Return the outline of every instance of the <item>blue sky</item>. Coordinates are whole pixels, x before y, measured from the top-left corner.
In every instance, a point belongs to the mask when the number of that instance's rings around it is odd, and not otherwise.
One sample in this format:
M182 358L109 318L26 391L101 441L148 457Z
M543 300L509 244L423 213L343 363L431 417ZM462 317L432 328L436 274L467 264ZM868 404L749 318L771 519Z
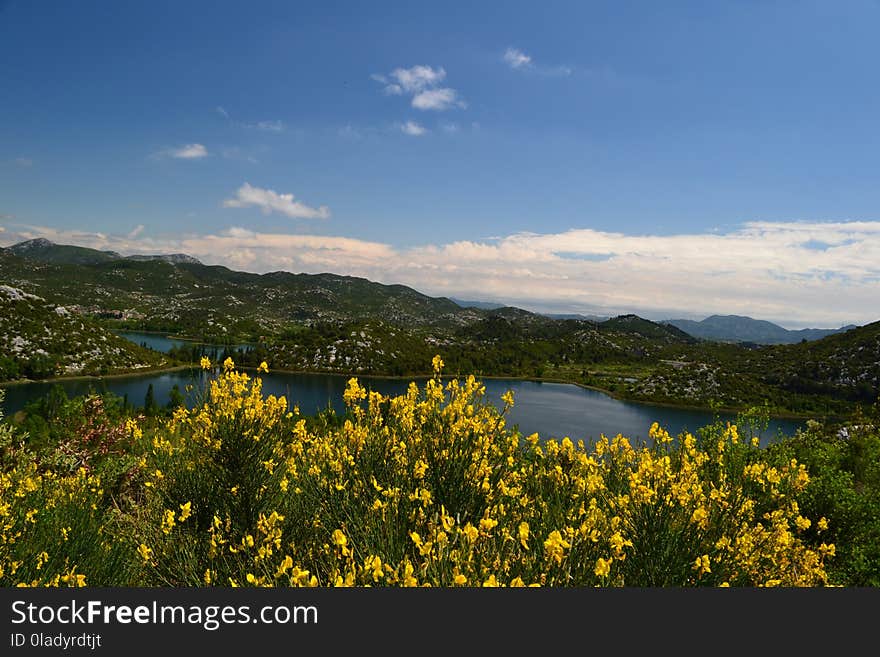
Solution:
M507 2L501 3L223 2L0 2L0 245L35 236L126 252L186 249L204 261L249 270L331 271L408 284L431 294L501 300L534 309L579 312L636 312L653 318L735 312L796 325L876 321L880 297L879 194L878 2Z

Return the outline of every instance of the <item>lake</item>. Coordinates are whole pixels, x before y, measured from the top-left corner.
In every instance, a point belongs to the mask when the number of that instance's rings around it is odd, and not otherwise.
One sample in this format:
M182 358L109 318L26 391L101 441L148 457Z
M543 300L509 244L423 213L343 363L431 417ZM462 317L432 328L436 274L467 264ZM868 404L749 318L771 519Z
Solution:
M170 337L163 333L128 331L114 331L120 336L130 341L156 351L167 353L173 348L198 346L208 348L208 353L221 353L224 349L249 351L254 348L251 344L239 344L227 346L221 345L215 345Z
M508 426L516 425L526 435L536 432L544 438L552 437L591 440L602 434L612 437L620 433L634 440L648 440L648 429L655 420L674 436L683 430L693 431L712 422L714 416L708 411L665 407L617 400L601 392L567 384L504 379L484 379L488 400L501 407L501 395L508 390L514 391L515 404L508 417ZM206 376L199 370L179 370L126 377L65 381L61 383L69 397L104 390L127 397L132 404L143 405L148 386L152 383L156 402L165 404L175 383L185 395L186 386L192 384L196 390ZM262 375L264 394L285 395L291 405L298 404L302 413L310 414L332 405L337 412L345 412L342 395L349 377L320 374L271 373ZM47 394L55 383L36 382L6 386L5 414L11 415L31 400ZM385 394L403 394L410 379L358 377L364 386ZM805 424L800 420L774 419L761 437L763 445L774 440L780 431L789 436ZM733 414L719 414L722 419L735 421Z

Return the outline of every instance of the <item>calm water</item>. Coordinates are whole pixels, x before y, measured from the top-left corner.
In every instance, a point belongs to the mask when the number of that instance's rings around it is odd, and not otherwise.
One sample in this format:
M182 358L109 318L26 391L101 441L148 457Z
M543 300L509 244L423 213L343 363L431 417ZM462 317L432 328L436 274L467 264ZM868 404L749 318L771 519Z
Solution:
M222 352L227 346L202 343L186 340L172 338L160 333L152 333L133 331L115 331L119 336L127 339L139 345L145 345L149 348L161 352L166 353L173 348L184 346L188 347L195 346L204 346L215 352ZM235 344L227 347L232 350L239 350L248 351L253 349L253 345L245 344Z
M712 422L711 412L662 407L617 400L603 393L565 384L499 379L485 379L487 399L500 407L500 396L509 389L515 393L515 405L508 417L508 426L517 425L525 435L536 432L543 437L582 439L588 441L601 435L614 436L620 433L634 440L648 440L648 430L652 422L657 421L674 435L685 429L693 431ZM262 375L264 394L285 395L291 404L297 403L303 413L310 414L331 405L340 413L345 412L342 396L348 377L317 374L270 373ZM182 392L191 383L197 391L203 375L198 371L183 370L171 372L132 377L62 382L68 396L85 394L91 391L108 391L127 397L132 404L143 405L148 386L153 383L155 400L160 404L167 403L172 386L177 384ZM29 401L48 393L53 384L38 382L6 386L5 414L11 414L19 410ZM402 394L406 389L410 380L359 377L361 384L385 394ZM773 420L761 439L764 444L774 439L780 431L788 436L804 423L790 420ZM723 419L735 420L734 415L720 414Z

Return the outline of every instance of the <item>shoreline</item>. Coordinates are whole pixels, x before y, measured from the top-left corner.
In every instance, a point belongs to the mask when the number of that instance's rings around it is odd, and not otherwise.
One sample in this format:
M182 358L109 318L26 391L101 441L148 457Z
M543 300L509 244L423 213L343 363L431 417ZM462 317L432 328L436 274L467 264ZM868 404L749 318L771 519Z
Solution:
M158 374L186 369L192 369L193 365L175 365L175 366L155 368L146 368L134 371L100 375L81 375L59 376L43 379L19 379L7 381L0 381L0 388L36 383L40 384L45 383L62 383L68 381L81 381L111 379L115 379Z
M620 402L683 410L732 414L746 412L747 408L701 406L668 402L632 399L603 388L565 379L508 375L473 375L479 380L488 379L571 385L600 393ZM22 379L0 382L0 388L35 383L62 383L66 381L80 381L127 378L161 374L190 369L200 369L198 362L165 367L112 374L58 376L46 379ZM387 375L383 374L349 373L313 370L296 370L272 368L269 373L301 375L319 375L361 379L406 380L425 380L431 378L432 374ZM822 416L783 412L770 414L768 418L778 420L796 420L805 421L819 417L823 420L842 420L846 418L837 416ZM243 371L257 371L257 366L240 366L236 368ZM461 375L441 375L441 379L461 378Z
M210 347L238 347L243 346L256 347L261 344L258 342L238 342L227 344L205 342L201 339L192 337L181 336L167 331L160 331L137 329L133 329L109 327L110 330L118 335L120 333L134 333L139 334L152 335L170 340L175 340L185 342L190 342Z

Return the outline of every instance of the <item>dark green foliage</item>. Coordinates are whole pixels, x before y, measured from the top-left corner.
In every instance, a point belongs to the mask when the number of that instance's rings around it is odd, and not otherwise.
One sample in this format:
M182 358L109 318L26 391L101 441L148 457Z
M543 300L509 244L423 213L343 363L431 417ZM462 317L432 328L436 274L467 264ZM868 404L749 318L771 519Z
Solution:
M807 466L811 480L799 503L804 516L815 519L828 518L828 529L820 533L815 525L808 530L815 545L823 542L836 544L836 556L830 563L829 573L837 583L854 586L880 586L880 420L880 415L875 410L871 415L859 418L844 426L826 426L811 421L807 429L788 441L769 447L768 455L782 463L793 457Z

